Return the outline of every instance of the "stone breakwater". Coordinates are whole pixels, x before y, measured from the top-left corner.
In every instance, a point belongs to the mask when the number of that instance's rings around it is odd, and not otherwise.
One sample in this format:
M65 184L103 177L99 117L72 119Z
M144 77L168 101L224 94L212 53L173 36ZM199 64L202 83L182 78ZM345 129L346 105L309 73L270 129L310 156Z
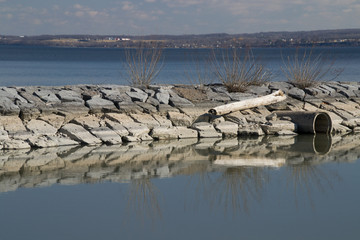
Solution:
M125 142L136 142L158 140L196 138L230 138L245 135L290 135L297 134L297 127L290 117L279 117L273 112L282 110L293 111L319 111L328 113L331 118L333 126L332 134L344 134L360 131L360 84L356 82L327 82L315 87L302 90L289 83L283 82L273 82L265 85L252 87L245 93L230 93L221 85L198 86L180 85L154 85L147 89L116 85L87 85L44 87L0 87L0 149L14 149L39 148L72 145L95 145L104 143L110 145L121 144ZM209 109L228 103L269 94L280 89L289 97L284 101L279 103L231 113L223 116L214 116L207 113Z

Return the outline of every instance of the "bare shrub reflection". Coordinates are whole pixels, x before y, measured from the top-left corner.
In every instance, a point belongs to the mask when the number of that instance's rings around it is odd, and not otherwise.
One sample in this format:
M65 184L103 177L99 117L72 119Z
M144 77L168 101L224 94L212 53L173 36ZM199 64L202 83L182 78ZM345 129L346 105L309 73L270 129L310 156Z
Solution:
M267 173L266 168L240 167L234 168L227 168L215 181L211 190L211 197L210 199L212 207L222 205L224 208L226 214L229 211L234 214L243 212L248 213L250 204L252 200L259 202L262 200L262 194L265 186L269 181L269 176Z
M143 221L147 218L154 220L158 218L162 218L161 208L159 202L159 191L156 187L151 181L149 177L141 177L143 178L135 179L131 180L129 185L128 204L127 210L132 209L135 213L137 217Z
M333 185L335 181L339 181L342 179L337 172L332 171L324 166L315 165L310 161L306 161L301 164L287 166L287 173L286 181L288 189L293 191L294 195L294 199L297 207L299 203L298 199L302 199L301 196L307 196L307 198L313 208L315 207L312 195L314 191L317 191L323 193L330 189L331 190L333 189Z

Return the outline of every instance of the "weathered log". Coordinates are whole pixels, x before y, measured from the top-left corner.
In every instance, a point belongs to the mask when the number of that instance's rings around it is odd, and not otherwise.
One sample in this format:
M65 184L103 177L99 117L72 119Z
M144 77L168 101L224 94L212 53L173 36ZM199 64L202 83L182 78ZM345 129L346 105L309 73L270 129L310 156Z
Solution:
M215 115L222 115L237 111L253 108L255 107L267 105L275 103L282 101L286 99L286 96L281 89L271 94L265 96L249 99L243 100L241 101L228 104L219 106L209 110L209 113Z

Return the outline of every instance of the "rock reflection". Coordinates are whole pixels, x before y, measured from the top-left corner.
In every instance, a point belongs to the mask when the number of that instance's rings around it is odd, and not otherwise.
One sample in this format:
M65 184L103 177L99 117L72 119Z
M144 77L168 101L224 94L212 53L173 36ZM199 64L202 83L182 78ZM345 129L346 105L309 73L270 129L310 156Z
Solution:
M147 142L117 146L76 147L70 146L66 147L31 150L4 151L0 152L0 192L14 191L19 188L45 187L55 184L71 184L113 182L130 183L129 200L130 207L136 212L153 216L161 216L158 190L151 182L151 178L162 178L183 175L197 176L197 189L203 192L211 205L215 206L221 205L228 209L234 209L247 212L250 201L261 201L263 193L272 179L271 168L282 168L288 172L287 181L293 190L297 199L299 193L307 192L310 200L312 191L324 191L330 188L334 182L339 180L340 176L319 164L331 162L352 162L360 159L360 135L341 136L311 135L303 135L294 137L273 137L269 136L254 138L220 140L216 139L190 139L160 142Z

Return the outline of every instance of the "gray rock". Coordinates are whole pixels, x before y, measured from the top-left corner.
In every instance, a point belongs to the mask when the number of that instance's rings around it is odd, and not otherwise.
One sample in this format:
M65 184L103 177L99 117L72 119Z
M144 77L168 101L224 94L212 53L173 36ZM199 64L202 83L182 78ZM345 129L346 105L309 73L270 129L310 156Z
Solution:
M179 96L173 91L172 90L168 90L168 91L170 95L169 104L172 106L178 107L187 106L194 106L194 104L188 100Z
M111 101L115 103L119 103L124 102L129 103L132 101L130 97L124 92L120 92L118 89L114 89L108 90L109 89L105 89L101 90L102 95L103 93L104 98Z
M20 108L20 112L19 115L22 120L26 121L31 119L35 119L39 117L41 114L40 110L37 108L35 104L29 103L25 103L21 102L16 105Z
M84 99L83 101L81 94L78 93L74 91L70 90L61 90L56 94L62 102L75 102L83 104L84 103Z
M153 97L148 97L148 100L147 98L146 103L148 103L156 107L161 103L156 99Z
M299 100L303 100L305 97L305 92L301 89L297 88L293 87L295 88L291 88L290 91L289 89L287 94L289 95L289 96Z
M90 109L91 113L98 113L103 112L116 111L117 109L113 102L105 99L103 99L99 96L93 96L90 100L86 101L86 103L85 105Z
M155 98L160 102L158 103L165 104L169 104L170 95L168 91L161 89L160 88L159 93L158 91L155 95Z
M2 149L8 150L15 149L28 149L32 147L26 142L22 140L11 139L2 143Z
M37 89L33 94L40 98L40 99L46 103L56 104L61 103L60 99L55 95L55 93L49 90L43 89Z
M285 93L287 94L287 93L290 88L293 88L293 85L287 82L281 81L277 82L271 82L269 85L269 89L272 90L281 90Z
M2 96L0 96L0 114L3 115L19 115L20 111L20 108L16 105L15 105L13 101L6 97Z
M248 90L247 91L247 92L252 93L256 95L261 96L267 95L271 93L271 91L267 86L263 85L261 86L249 86Z
M195 130L190 128L178 126L179 127L173 127L176 129L177 133L179 139L198 138L198 131Z
M155 139L158 140L165 140L174 139L178 139L178 134L176 129L174 128L165 127L161 126L158 126L153 128L150 135Z
M182 113L176 112L168 112L168 117L170 121L171 121L174 126L184 126L188 127L191 126L192 122L191 118L186 115Z
M149 97L154 97L156 92L154 90L150 89L145 89L144 92L148 94Z
M238 132L240 136L261 136L265 134L261 127L257 124L255 124L251 123L253 124L239 125L239 132Z
M155 127L161 126L160 125L160 123L150 115L148 114L130 114L131 117L137 122L145 125L151 129Z
M47 135L52 136L56 134L57 131L58 130L46 122L41 120L40 120L33 119L26 123L26 128L34 134L37 135Z
M264 132L268 135L273 135L277 134L281 131L291 131L293 132L297 130L297 128L295 124L289 121L281 120L277 120L275 121L270 121L264 124L261 124L261 126Z
M235 92L231 92L233 93L229 93L229 95L232 101L240 101L256 97L254 94L250 93L245 93Z
M6 97L13 101L14 103L19 102L23 103L27 103L27 100L19 95L16 89L14 88L3 87L1 88L0 89L0 96Z
M86 129L100 128L100 119L97 117L93 115L86 115L88 116L84 116L78 117L72 120L71 123L76 123L74 124L80 125Z
M143 135L147 135L150 131L150 130L146 125L139 123L134 122L130 123L125 123L124 126L128 131L129 133L129 135L139 137L141 138Z
M153 113L157 113L157 108L154 106L146 102L145 103L143 102L136 102L135 104L139 106L143 109L143 112L149 114Z
M2 126L0 126L0 142L4 141L9 140L8 132L4 130Z
M199 123L194 123L191 127L199 132L199 137L202 138L220 138L222 137L222 133L216 131L216 130L212 124L203 122L197 122Z
M113 121L107 119L106 122L106 126L107 126L114 131L120 136L123 137L129 135L129 133L125 127L121 124L117 122Z
M247 125L248 122L247 121L244 115L242 114L238 111L237 112L229 113L231 114L226 114L224 117L226 121L230 121L239 125Z
M133 100L131 101L136 101L145 102L147 100L148 96L148 94L141 90L137 88L131 88L131 91L127 91L126 94Z
M71 123L69 123L65 125L60 129L60 132L64 133L66 135L71 139L75 141L78 141L88 145L95 145L100 144L103 142L101 140L97 138L85 129L82 126Z
M62 136L41 136L37 138L31 138L28 140L31 146L39 148L43 148L54 147L64 146L79 145L79 142L66 138Z
M179 114L180 110L177 108L173 107L169 105L163 104L159 104L157 107L159 114L164 115L168 115L169 112L178 112Z
M97 128L94 128L90 130L90 132L102 141L107 144L121 144L122 142L121 136L120 136L114 131L107 127L101 127Z
M152 115L154 119L159 122L160 126L167 127L171 127L173 126L171 121L165 117L155 114Z
M221 122L217 124L216 124L215 128L217 131L222 133L223 137L227 138L236 137L238 136L238 124L232 122L226 121L225 122Z

